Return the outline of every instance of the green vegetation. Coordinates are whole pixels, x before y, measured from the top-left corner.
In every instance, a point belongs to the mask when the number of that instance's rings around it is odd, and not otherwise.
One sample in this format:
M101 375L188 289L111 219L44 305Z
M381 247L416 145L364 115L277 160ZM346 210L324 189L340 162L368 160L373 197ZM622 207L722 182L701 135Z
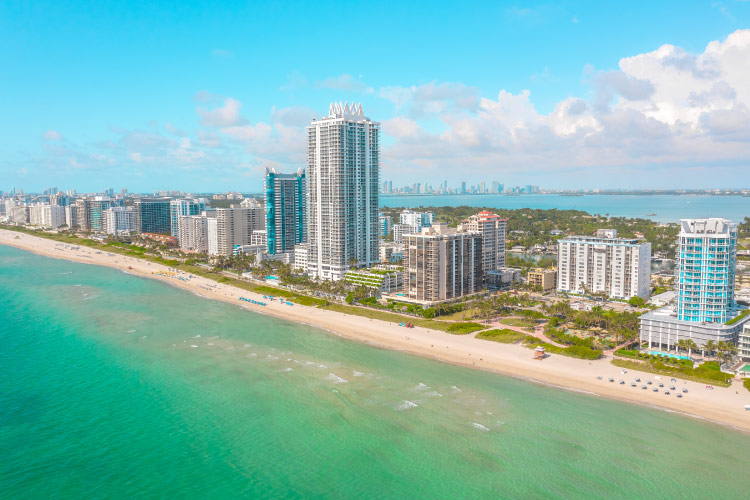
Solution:
M525 340L527 336L524 334L513 330L505 329L494 329L480 332L476 335L476 338L503 343L516 343Z
M734 318L730 320L725 323L727 325L731 325L735 324L744 318L749 314L750 314L750 309L746 309L741 311L739 315L738 315Z
M466 322L464 323L454 323L450 324L446 330L449 333L460 335L468 334L477 331L482 330L486 328L484 325L476 323L470 322Z
M541 346L544 347L546 352L581 359L595 360L600 358L602 355L602 351L597 349L593 349L589 347L578 345L574 345L567 347L560 347L540 340L532 336L527 336L524 342L526 346L533 349L537 346Z
M743 381L743 385L749 392L750 390L750 378L745 378Z
M533 320L522 318L502 318L499 322L504 325L517 327L526 329L533 332L534 328L536 324Z
M612 359L612 364L619 367L642 371L666 376L677 377L702 383L713 384L725 387L730 387L730 380L734 376L720 371L719 363L714 361L704 363L695 369L693 363L687 360L679 360L683 363L673 363L667 364L664 359L651 360L641 362L632 360L620 359Z
M632 297L628 300L628 304L633 307L639 307L637 308L644 307L646 304L646 300L641 297L635 296L633 297Z
M653 252L670 257L674 257L674 247L679 229L677 224L661 225L649 219L638 218L610 217L606 215L591 215L583 211L573 210L541 209L503 209L484 207L457 206L459 207L419 207L414 209L434 212L436 220L445 222L453 228L462 221L482 210L490 211L508 219L507 230L508 237L507 248L520 245L528 249L536 245L549 245L567 234L584 235L594 234L596 230L604 227L617 229L619 236L633 238L636 232L643 234L645 240L651 243ZM381 207L382 212L397 218L403 207ZM562 235L551 235L552 230L560 231Z

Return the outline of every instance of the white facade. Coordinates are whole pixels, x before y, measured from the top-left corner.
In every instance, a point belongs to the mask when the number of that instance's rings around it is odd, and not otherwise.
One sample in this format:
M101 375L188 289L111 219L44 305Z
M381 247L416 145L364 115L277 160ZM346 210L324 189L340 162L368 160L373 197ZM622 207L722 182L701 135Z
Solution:
M251 235L250 244L253 245L267 245L268 241L267 234L267 230L260 230L258 231L253 231Z
M427 227L431 226L434 220L434 212L417 212L407 209L400 214L399 219L400 224L419 226L419 231L421 231L421 227Z
M38 227L55 229L66 224L65 217L65 208L61 206L38 204L40 205L31 205L29 208L29 223Z
M642 243L636 239L608 238L573 236L558 240L558 262L557 291L569 293L603 293L614 299L627 299L638 296L648 300L650 289L650 275L651 247L650 243Z
M252 244L251 237L253 232L262 229L264 222L264 210L260 208L231 207L233 208L221 208L213 209L209 214L207 224L209 254L229 256L233 254L235 246Z
M111 234L116 235L129 233L135 231L135 219L132 207L112 207L104 211L104 232L107 234Z
M481 233L483 240L483 268L484 274L505 267L506 231L507 219L486 211L481 211L462 223L460 227L464 230Z
M319 120L315 120L307 127L308 139L307 177L308 205L308 240L309 244L308 273L315 277L338 280L343 279L351 264L368 266L378 262L379 233L378 228L379 124L364 116L361 105L331 104L328 116Z
M409 224L395 224L393 227L394 242L398 244L402 244L403 242L404 235L411 234L418 234L421 230L422 226Z
M194 252L209 252L208 237L208 218L204 215L191 215L187 216L178 216L178 238L180 247L182 250Z
M295 246L294 255L294 263L293 265L296 270L300 270L305 271L308 266L308 252L309 246L306 242Z

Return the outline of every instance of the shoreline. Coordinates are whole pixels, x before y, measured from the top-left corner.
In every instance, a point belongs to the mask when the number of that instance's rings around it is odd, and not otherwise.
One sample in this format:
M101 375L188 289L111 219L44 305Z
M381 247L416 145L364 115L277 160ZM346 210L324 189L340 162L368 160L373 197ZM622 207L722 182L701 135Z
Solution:
M532 351L522 346L475 339L473 334L459 336L421 327L406 329L393 323L297 304L290 306L277 301L261 306L239 300L239 296L263 302L262 295L198 276L188 277L188 273L179 273L185 280L154 274L168 271L169 267L136 258L83 246L74 247L69 244L26 234L0 229L0 245L6 245L48 257L118 269L131 275L159 280L207 299L220 300L238 305L244 309L317 328L347 339L366 343L374 347L390 349L460 366L486 371L576 392L645 406L725 426L750 433L750 413L743 408L750 403L750 392L736 382L729 388L716 387L711 391L705 390L705 384L678 379L673 384L679 390L686 388L690 391L679 400L674 394L664 395L662 391L642 390L639 383L634 389L629 383L636 378L659 381L654 374L631 370L624 374L610 362L610 357L590 361L553 355L542 361L532 359ZM606 381L610 377L626 381L624 385ZM662 377L661 381L670 386L669 377Z

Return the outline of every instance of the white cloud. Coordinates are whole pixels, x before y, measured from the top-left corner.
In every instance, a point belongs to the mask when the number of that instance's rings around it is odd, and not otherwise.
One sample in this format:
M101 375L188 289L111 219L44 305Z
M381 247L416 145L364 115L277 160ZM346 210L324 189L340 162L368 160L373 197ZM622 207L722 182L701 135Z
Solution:
M43 137L45 140L56 141L62 140L62 136L58 131L52 130L48 130L44 132Z
M384 122L382 131L396 141L383 152L389 170L424 172L425 168L448 173L464 166L477 170L534 171L586 168L593 176L612 167L644 168L648 170L690 168L697 165L712 166L750 167L750 63L750 30L740 30L729 35L726 40L711 42L702 53L694 54L670 45L620 60L618 71L591 72L592 100L570 97L557 103L550 114L538 113L528 90L515 93L501 90L495 99L482 97L472 106L472 88L459 84L433 84L421 87L383 87L379 96L394 103L398 115ZM441 119L445 129L428 134L421 125L421 115Z
M201 122L204 126L213 127L233 127L243 125L248 121L240 116L240 111L242 103L236 99L229 97L224 100L223 106L209 110L202 108L198 108L198 113L201 117Z

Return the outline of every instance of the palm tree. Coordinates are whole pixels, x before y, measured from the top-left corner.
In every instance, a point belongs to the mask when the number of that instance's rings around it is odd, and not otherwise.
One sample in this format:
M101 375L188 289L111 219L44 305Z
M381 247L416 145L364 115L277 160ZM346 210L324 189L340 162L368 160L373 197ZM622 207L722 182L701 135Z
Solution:
M691 339L687 339L685 342L685 346L687 347L688 351L688 356L691 356L691 353L693 349L697 349L697 344Z
M708 352L709 357L710 356L716 348L716 342L713 340L708 340L704 345L704 357L706 352Z

